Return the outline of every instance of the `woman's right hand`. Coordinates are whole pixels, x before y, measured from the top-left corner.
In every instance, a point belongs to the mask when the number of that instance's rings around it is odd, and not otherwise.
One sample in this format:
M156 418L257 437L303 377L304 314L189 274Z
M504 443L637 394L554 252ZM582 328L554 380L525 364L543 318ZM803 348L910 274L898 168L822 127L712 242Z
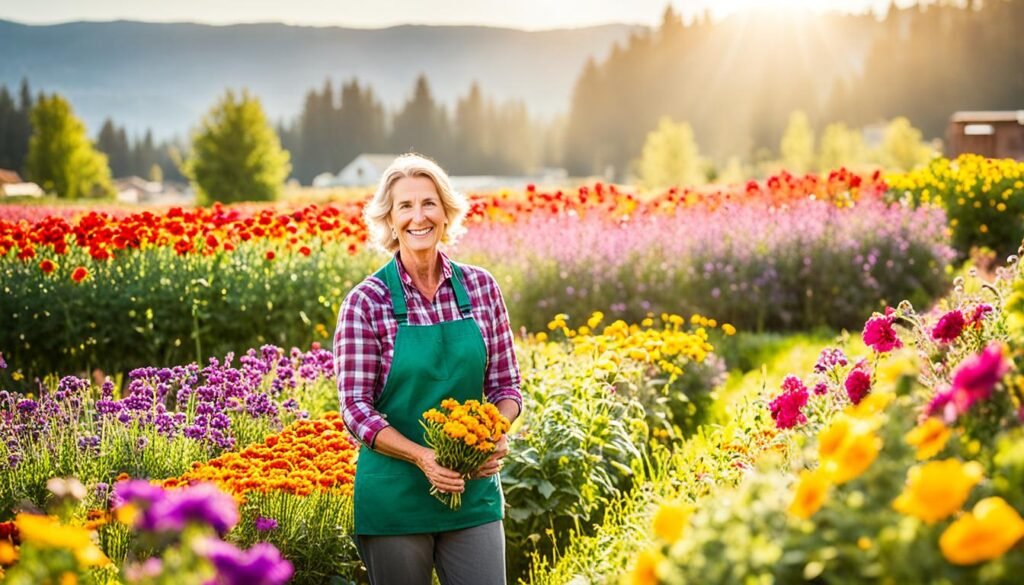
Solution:
M416 459L416 463L431 484L441 492L450 493L462 493L465 488L465 483L460 474L442 466L436 461L436 456L434 450L425 448Z

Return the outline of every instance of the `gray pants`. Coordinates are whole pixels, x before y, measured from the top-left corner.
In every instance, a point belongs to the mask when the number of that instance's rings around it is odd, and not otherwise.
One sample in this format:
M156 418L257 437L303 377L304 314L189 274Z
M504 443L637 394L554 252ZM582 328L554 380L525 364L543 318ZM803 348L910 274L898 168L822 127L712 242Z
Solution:
M505 546L503 526L501 520L470 528L446 532L390 536L358 536L356 540L360 556L367 568L371 585L430 585L432 570L435 566L441 585L505 585Z

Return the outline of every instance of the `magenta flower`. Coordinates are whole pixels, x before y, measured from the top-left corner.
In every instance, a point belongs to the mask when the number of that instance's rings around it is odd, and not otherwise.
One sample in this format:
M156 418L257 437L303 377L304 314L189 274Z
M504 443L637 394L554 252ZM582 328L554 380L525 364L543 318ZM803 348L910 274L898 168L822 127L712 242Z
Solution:
M1002 345L997 342L992 342L982 352L963 361L954 372L952 384L953 400L959 413L965 412L971 405L979 400L987 399L994 387L1006 373L1010 366L1009 362L1004 358Z
M142 509L133 528L151 532L179 532L188 524L192 523L210 526L220 534L225 534L238 522L239 516L236 501L212 484L197 484L179 491L169 491L142 480L131 480L117 484L115 488L115 496L120 502L114 507L119 507L125 504L132 504Z
M292 564L282 557L278 549L269 543L258 543L248 550L243 551L229 543L214 539L209 539L203 542L203 550L199 551L212 563L218 573L212 583L218 585L282 585L290 579L294 570Z
M871 391L871 379L869 374L861 369L854 369L848 375L844 383L847 394L853 404L859 404L863 398Z
M828 390L827 385L823 382L818 382L813 389L813 394L820 396L827 394Z
M806 422L806 417L801 410L807 403L809 396L808 390L796 376L787 376L783 383L783 393L768 403L771 415L779 429L787 429Z
M868 320L865 324L862 336L864 343L879 353L886 353L895 349L901 348L903 344L898 337L893 327L894 317L891 315L877 315Z
M931 335L934 340L946 343L952 342L959 337L963 330L965 325L965 319L963 314L958 308L943 315L932 330Z
M979 330L982 326L982 322L988 314L994 311L994 307L986 303L981 303L975 307L971 315L966 321L966 325Z

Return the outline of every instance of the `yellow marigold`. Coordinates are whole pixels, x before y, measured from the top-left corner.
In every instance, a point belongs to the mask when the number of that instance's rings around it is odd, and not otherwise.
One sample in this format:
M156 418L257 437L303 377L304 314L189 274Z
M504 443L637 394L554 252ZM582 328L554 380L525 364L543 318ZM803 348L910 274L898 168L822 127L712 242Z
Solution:
M73 551L79 563L88 566L104 566L110 564L109 560L90 538L90 533L86 528L62 525L55 517L26 514L17 514L15 521L22 541L32 544L41 548L54 548L67 549Z
M445 433L450 437L456 439L462 438L467 434L467 430L465 426L458 422L451 421L446 423L443 428Z
M660 505L653 519L653 529L655 536L663 541L670 543L674 542L679 539L685 526L689 520L692 509L689 505L679 502L671 502Z
M948 517L960 509L967 498L971 490L983 477L983 468L979 463L974 461L963 463L955 459L939 460L912 467L908 472L906 485L903 491L892 504L895 509L904 514L914 516L930 524Z
M1004 554L1024 536L1024 520L1016 510L999 497L989 497L978 502L970 513L965 514L950 525L940 537L939 544L943 554L949 562L959 565L969 565L998 558Z
M905 435L905 439L908 444L917 448L916 457L919 460L929 459L941 451L945 446L951 434L950 430L938 417L930 417Z
M737 331L735 327L728 323L724 323L721 328L724 333L729 336L735 335Z
M478 436L473 433L468 433L464 436L463 440L466 445L472 446L476 444L478 440Z
M807 519L819 510L826 500L831 485L826 474L819 469L817 470L802 470L793 500L788 509L788 513L796 518Z
M18 556L17 552L13 545L8 541L4 539L5 540L0 540L0 565L11 565L17 560ZM1 572L0 576L2 576Z
M834 418L830 426L819 433L819 449L820 467L834 483L841 484L860 476L876 458L882 447L882 440L874 434L873 426L869 422L854 418L844 414L840 414Z
M630 576L629 583L632 585L655 585L660 582L657 573L658 566L664 558L660 552L654 549L649 549L640 552L637 558L636 564L633 571Z

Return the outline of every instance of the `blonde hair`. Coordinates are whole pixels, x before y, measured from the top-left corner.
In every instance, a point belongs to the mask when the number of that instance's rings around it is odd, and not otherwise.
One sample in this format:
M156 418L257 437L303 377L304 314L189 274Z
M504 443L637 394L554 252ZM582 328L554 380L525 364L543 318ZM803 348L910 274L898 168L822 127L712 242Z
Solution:
M410 177L426 177L432 181L440 197L447 221L447 226L441 241L444 245L452 243L466 231L462 223L469 206L468 201L465 196L453 190L448 175L436 162L419 154L409 153L397 157L384 172L376 191L364 207L363 216L368 229L370 242L386 252L393 253L399 248L399 241L392 237L390 224L388 220L394 203L392 192L394 184L400 179Z

